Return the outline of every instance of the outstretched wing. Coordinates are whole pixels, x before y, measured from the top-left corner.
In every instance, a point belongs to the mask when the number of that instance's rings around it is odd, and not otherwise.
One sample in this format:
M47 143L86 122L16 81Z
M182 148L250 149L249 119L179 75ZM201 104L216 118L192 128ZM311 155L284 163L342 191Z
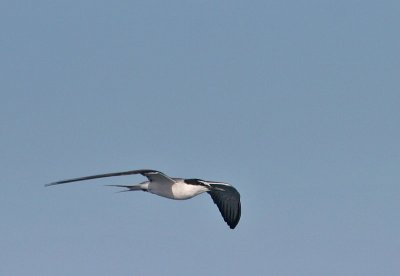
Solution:
M175 182L173 179L167 176L161 172L154 170L146 169L143 169L139 170L135 170L119 172L102 174L95 175L76 178L68 179L50 183L45 185L45 186L49 186L67 183L80 181L93 179L109 177L118 176L132 175L136 174L140 174L146 177L151 181L170 182Z
M149 179L149 181L152 181L162 183L169 183L171 184L176 182L175 180L161 172L153 170L144 170L141 174Z
M224 183L225 184L209 184L214 188L208 192L211 196L214 202L217 206L222 216L231 229L234 229L237 225L240 219L241 215L241 208L240 195L238 191L234 187Z

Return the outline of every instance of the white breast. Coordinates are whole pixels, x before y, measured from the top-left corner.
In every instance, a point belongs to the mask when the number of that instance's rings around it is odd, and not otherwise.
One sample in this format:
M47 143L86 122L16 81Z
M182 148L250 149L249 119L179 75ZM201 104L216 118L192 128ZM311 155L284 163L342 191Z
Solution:
M198 195L204 192L208 191L208 188L204 186L198 185L193 185L187 184L183 182L177 182L172 186L172 190L174 197L174 199L181 200L188 199Z
M186 184L183 180L179 180L172 184L166 183L150 182L148 186L148 192L167 198L179 200L183 200L191 198L204 192L208 191L207 187L199 185L194 185Z

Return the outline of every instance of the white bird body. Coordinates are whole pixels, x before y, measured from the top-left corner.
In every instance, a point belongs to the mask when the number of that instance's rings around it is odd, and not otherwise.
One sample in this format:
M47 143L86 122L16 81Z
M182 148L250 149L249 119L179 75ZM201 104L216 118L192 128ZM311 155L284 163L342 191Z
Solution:
M186 200L205 192L209 190L208 188L203 186L197 185L188 185L181 179L174 183L171 188L173 196L172 199L181 200ZM150 190L150 192L161 196L165 196L161 194L159 194L157 190Z
M130 186L128 191L136 190L140 190L149 192L156 195L167 198L177 200L184 200L189 199L200 194L208 191L209 189L206 187L198 185L187 185L182 178L172 178L177 182L171 183L167 183L152 181L147 181L143 182L138 185L134 185ZM120 186L119 184L115 186Z
M144 169L142 170L137 170L113 173L95 175L59 181L48 184L45 186L49 186L79 181L99 178L125 175L140 174L148 178L148 180L136 185L108 185L111 186L122 187L128 189L124 191L137 191L139 190L148 192L167 198L177 200L185 200L206 192L210 194L214 202L218 207L224 219L230 227L232 229L234 229L240 220L241 212L240 194L238 192L234 187L227 183L222 182L208 181L197 179L172 178L159 171Z

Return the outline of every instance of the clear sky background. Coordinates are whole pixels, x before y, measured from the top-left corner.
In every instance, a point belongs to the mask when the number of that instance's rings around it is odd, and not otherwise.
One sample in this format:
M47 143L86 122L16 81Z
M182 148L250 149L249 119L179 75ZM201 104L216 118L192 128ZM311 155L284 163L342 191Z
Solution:
M400 5L397 1L19 1L0 2L0 162L1 174L0 213L0 275L391 275L400 275L400 54ZM242 198L242 219L235 230L230 230L207 194L185 201L172 201L143 192L121 193L105 184L134 184L145 180L140 176L120 177L45 188L45 183L72 177L143 168L157 169L175 177L192 177L229 182L240 191Z

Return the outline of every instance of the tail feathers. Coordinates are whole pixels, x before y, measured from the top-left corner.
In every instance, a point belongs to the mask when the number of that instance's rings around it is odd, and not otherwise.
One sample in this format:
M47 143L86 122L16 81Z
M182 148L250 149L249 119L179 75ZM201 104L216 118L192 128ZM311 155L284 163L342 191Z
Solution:
M139 184L140 185L105 185L108 186L116 187L125 188L126 190L119 191L121 192L138 191L146 191L148 190L143 187L143 186Z

